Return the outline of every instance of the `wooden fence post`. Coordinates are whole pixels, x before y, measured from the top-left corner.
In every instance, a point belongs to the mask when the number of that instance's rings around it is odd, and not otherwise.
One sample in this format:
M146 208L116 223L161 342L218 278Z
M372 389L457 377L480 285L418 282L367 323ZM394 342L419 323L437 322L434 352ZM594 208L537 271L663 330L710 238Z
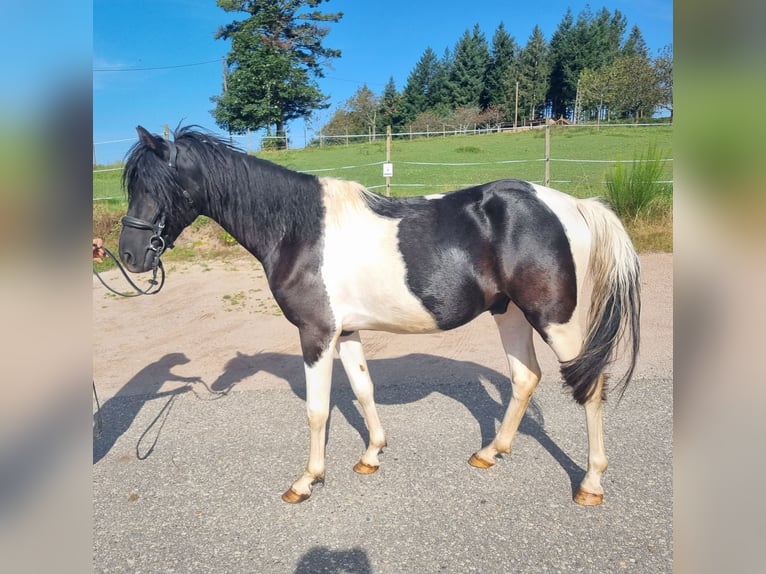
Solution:
M550 184L550 129L551 121L549 117L546 121L545 130L545 157L544 162L545 166L544 181L544 185L549 188Z
M391 164L391 150L392 130L389 124L386 129L386 163ZM391 197L390 183L391 177L386 175L386 183L385 188L387 197Z

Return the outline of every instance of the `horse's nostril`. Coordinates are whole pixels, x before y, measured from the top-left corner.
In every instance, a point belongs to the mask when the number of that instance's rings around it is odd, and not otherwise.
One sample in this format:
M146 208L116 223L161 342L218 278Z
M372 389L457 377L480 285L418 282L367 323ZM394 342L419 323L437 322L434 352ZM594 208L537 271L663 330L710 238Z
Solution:
M120 255L122 260L124 264L129 265L133 264L133 256L131 252L127 251L122 251Z

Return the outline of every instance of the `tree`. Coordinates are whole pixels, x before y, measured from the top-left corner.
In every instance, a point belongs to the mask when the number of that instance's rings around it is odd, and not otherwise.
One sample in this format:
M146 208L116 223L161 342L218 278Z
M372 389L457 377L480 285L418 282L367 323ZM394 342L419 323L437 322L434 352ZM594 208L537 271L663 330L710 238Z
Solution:
M275 125L277 135L283 135L286 122L311 115L312 111L328 107L327 97L322 94L314 78L323 77L323 67L333 58L340 57L340 51L324 47L322 43L329 30L323 23L338 22L342 17L343 13L323 13L315 8L327 0L217 0L218 6L228 12L245 12L249 17L218 28L215 39L231 40L231 48L226 61L226 82L223 94L210 98L216 105L212 113L217 124L232 133L243 133L250 129L266 128L268 134Z
M546 95L549 91L550 77L549 49L539 25L535 26L526 46L521 51L520 60L519 83L520 81L519 104L522 115L532 120L542 117L546 103Z
M635 122L646 116L651 116L661 100L661 94L656 74L648 59L639 56L620 57L613 63L613 108L624 116L633 118Z
M645 41L641 32L637 25L634 25L622 48L621 53L622 56L637 56L649 59L649 51Z
M673 45L666 45L659 53L653 62L653 66L657 80L660 96L657 106L666 109L670 112L672 119L673 109Z
M571 8L568 8L551 39L550 46L550 52L551 70L548 97L551 103L553 116L565 116L569 104L574 98L574 94L571 89L571 84L569 76L569 61L572 57L573 47L572 29L574 24Z
M479 107L485 76L490 57L486 39L478 24L476 24L471 35L467 29L455 47L450 73L449 82L452 94L452 107Z
M449 48L445 48L442 58L437 62L428 100L428 105L429 109L433 109L442 114L447 114L451 108L452 104L452 94L450 82L450 78L453 61L451 52Z
M378 98L365 84L360 88L346 101L345 106L351 115L358 119L358 123L363 127L364 131L370 134L373 140L375 139L378 115L380 106L380 102Z
M401 104L401 96L397 91L394 79L391 76L384 88L380 101L379 127L384 127L389 125L396 126L402 123Z
M612 63L618 55L626 25L626 18L616 9L612 15L604 8L594 17L588 7L578 15L576 22L572 17L571 10L568 10L551 39L551 58L552 66L549 98L552 104L554 116L568 116L574 107L577 94L577 84L581 71L587 68L597 70Z
M439 71L439 61L434 51L429 46L425 51L409 76L402 94L401 106L402 118L405 122L410 122L422 112L426 111L432 106L434 99L434 88L435 80Z
M584 109L589 110L594 110L597 121L597 126L599 126L605 104L611 102L614 88L614 70L613 66L604 66L598 70L588 68L582 71L580 77L580 96Z
M504 110L506 117L510 118L515 106L515 83L519 78L519 47L514 38L508 34L502 21L493 36L491 53L487 69L481 100L481 108L485 109L491 106Z

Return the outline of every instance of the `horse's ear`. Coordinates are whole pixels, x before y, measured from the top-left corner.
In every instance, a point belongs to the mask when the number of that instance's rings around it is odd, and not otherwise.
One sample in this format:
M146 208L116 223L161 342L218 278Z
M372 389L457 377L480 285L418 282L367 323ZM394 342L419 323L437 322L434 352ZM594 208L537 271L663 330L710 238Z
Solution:
M140 142L162 158L166 158L168 146L166 141L159 136L154 135L141 126L139 124L136 128Z

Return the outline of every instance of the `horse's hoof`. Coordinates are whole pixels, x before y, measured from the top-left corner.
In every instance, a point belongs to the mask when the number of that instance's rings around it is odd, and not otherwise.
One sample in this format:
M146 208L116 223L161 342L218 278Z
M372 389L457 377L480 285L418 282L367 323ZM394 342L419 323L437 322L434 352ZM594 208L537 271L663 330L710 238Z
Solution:
M477 456L477 454L475 454L469 459L468 463L472 466L476 468L485 469L492 467L494 464L494 462L487 461Z
M306 500L310 497L310 493L308 494L301 494L294 491L292 487L282 494L282 501L292 504L296 504L302 502Z
M574 497L574 500L577 504L585 506L596 506L602 504L603 500L603 494L596 494L590 493L580 488Z
M367 475L375 473L378 470L379 466L375 466L369 465L365 463L360 460L360 461L356 463L353 469L356 473L361 474Z

